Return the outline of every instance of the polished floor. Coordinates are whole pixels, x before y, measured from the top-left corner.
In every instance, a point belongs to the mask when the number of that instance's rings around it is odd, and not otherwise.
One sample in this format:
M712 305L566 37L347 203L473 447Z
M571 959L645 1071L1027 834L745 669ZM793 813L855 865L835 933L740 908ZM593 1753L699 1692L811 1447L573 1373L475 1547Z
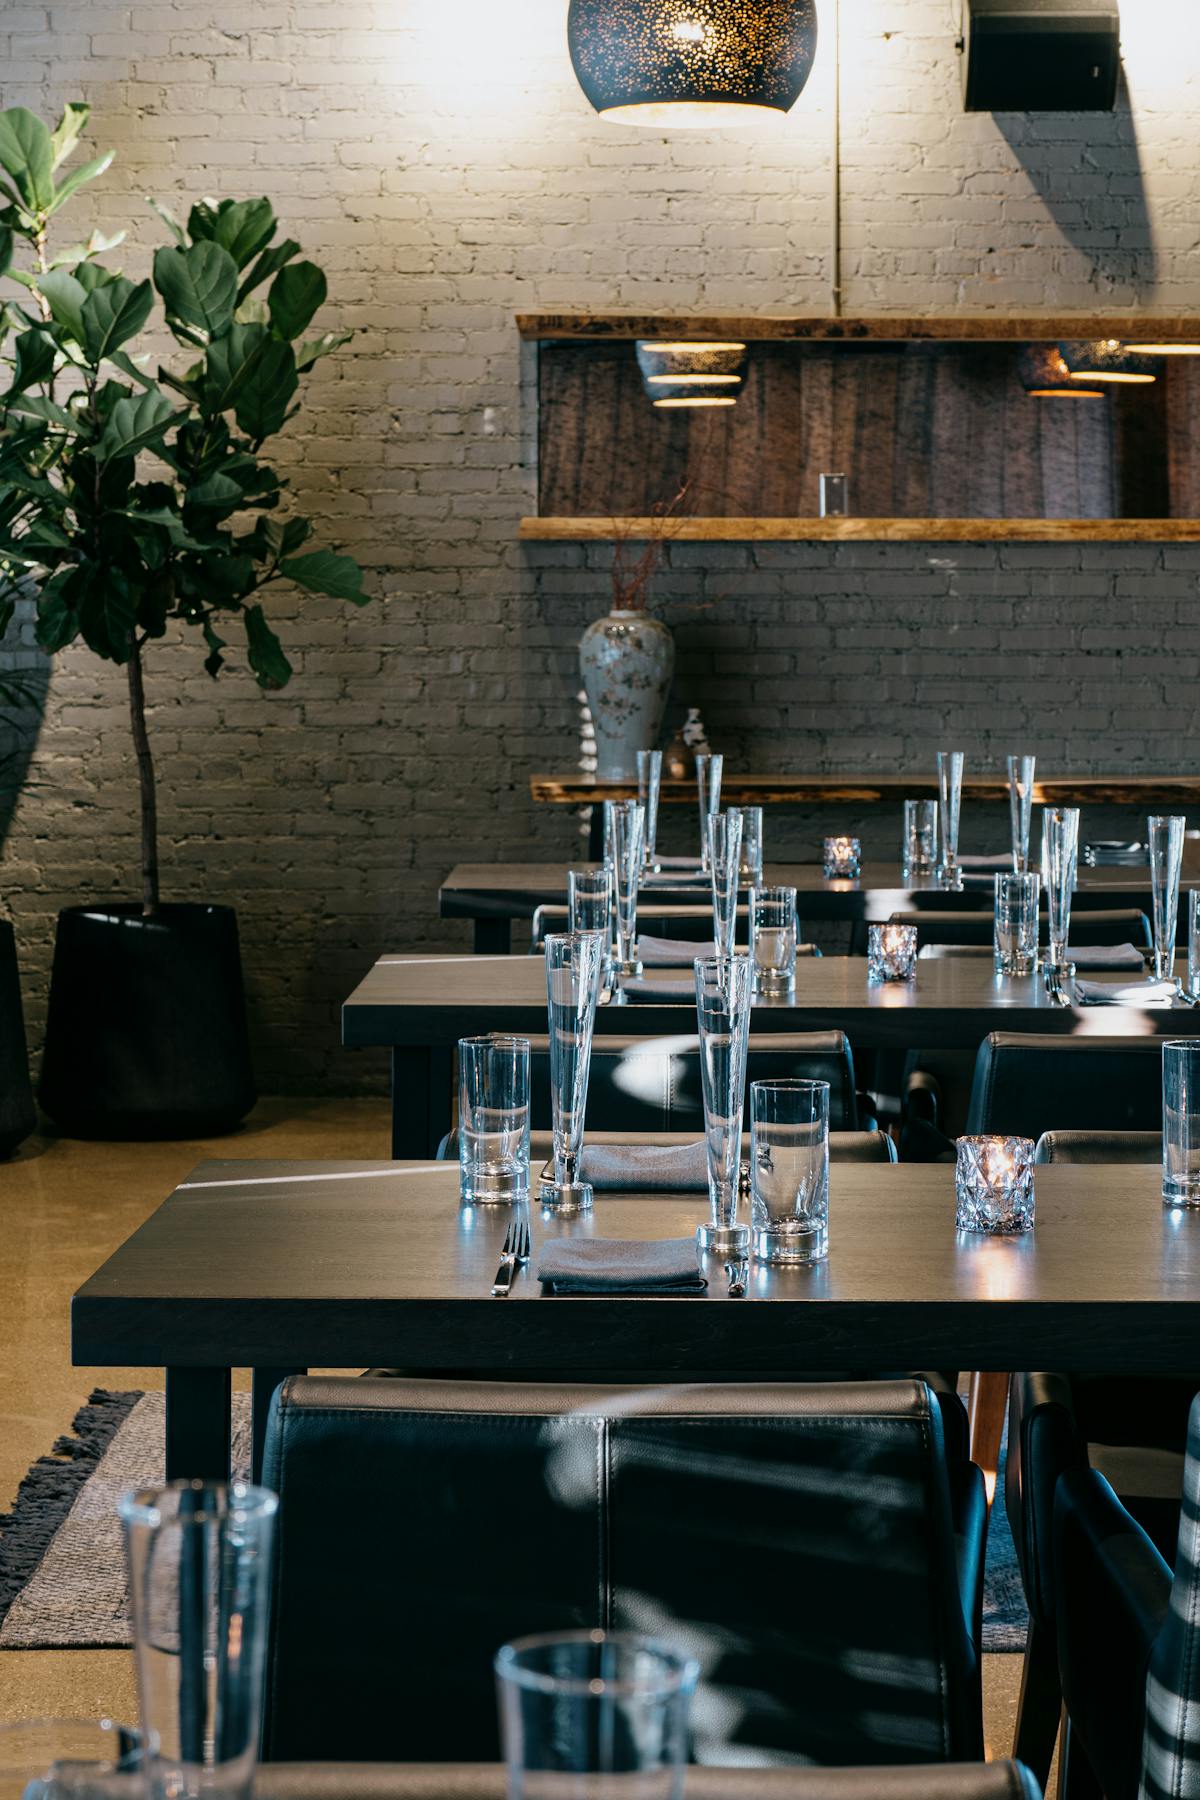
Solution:
M145 1219L196 1163L208 1156L256 1158L376 1158L388 1155L388 1104L382 1100L269 1100L262 1101L240 1133L220 1140L128 1145L36 1138L0 1170L0 1512L9 1505L27 1468L64 1431L92 1385L143 1388L161 1384L161 1374L140 1369L93 1371L72 1368L69 1353L69 1298L74 1289ZM130 1719L136 1712L131 1663L127 1651L0 1651L0 1719L108 1714ZM1020 1657L996 1656L985 1661L985 1725L990 1757L1009 1753L1020 1675Z

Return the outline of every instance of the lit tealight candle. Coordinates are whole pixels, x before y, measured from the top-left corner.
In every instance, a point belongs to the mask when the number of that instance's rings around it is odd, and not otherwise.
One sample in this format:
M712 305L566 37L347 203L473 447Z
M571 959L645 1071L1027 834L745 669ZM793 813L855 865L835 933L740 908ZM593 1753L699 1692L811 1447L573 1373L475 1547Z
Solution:
M1034 1228L1034 1141L1015 1137L960 1137L957 1147L956 1186L956 1225L959 1230L1011 1236Z
M824 839L824 873L827 878L853 879L859 876L861 864L861 841L855 837L842 836Z
M915 976L918 944L917 930L915 926L889 924L868 926L868 985L909 981Z

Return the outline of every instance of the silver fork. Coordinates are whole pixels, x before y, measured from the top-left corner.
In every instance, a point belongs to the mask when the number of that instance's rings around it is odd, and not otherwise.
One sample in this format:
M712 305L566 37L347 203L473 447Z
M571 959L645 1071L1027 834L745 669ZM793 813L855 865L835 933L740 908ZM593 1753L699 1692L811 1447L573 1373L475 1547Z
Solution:
M528 1262L530 1255L530 1242L528 1224L523 1216L510 1221L502 1247L501 1261L492 1290L493 1297L507 1297L519 1267Z

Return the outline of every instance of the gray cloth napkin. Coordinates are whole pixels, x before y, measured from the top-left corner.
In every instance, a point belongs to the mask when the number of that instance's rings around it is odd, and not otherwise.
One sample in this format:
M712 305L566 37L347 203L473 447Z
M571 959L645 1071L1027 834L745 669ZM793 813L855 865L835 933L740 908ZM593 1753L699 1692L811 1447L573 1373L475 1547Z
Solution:
M649 980L635 977L621 978L619 985L622 991L632 999L638 1001L662 1002L695 1001L696 995L694 972L688 971L687 975L669 976L664 979Z
M537 1278L552 1294L700 1293L708 1286L698 1267L695 1241L690 1239L655 1241L590 1239L562 1239L544 1246Z
M644 965L650 967L690 967L696 957L711 958L717 954L715 943L691 940L664 938L639 933L638 942L638 951Z
M633 1145L599 1144L585 1145L580 1161L580 1179L590 1184L598 1191L650 1192L708 1191L706 1146L702 1140L684 1145Z
M1079 970L1123 969L1140 970L1144 968L1144 958L1133 944L1088 946L1078 948L1067 946L1067 960L1074 963Z
M1090 1005L1118 1005L1138 1007L1170 1007L1178 995L1175 981L1151 981L1127 984L1105 984L1077 980L1074 985L1078 1003Z
M656 887L675 889L694 889L702 890L710 887L710 877L703 873L694 863L675 871L664 869L658 873L645 873L640 877L641 888Z
M958 865L965 870L1003 872L1010 872L1012 868L1012 854L992 854L963 854L958 857Z

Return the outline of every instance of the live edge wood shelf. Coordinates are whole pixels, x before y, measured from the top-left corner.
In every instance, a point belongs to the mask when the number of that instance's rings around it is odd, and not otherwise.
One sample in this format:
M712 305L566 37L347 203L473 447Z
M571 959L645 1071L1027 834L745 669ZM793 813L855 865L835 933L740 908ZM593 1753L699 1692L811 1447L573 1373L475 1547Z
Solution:
M1149 314L830 318L603 314L518 314L519 332L538 347L539 484L537 513L520 521L523 542L582 542L654 535L663 529L654 512L686 484L685 516L672 519L663 535L682 542L1197 542L1200 535L1200 356L1161 356L1153 385L1115 388L1099 401L1033 399L1020 384L1015 351L1024 344L1105 338L1180 344L1200 343L1200 320ZM657 411L647 401L632 351L638 339L739 340L749 345L744 384L737 406L713 412ZM854 517L814 518L818 472L846 470Z

